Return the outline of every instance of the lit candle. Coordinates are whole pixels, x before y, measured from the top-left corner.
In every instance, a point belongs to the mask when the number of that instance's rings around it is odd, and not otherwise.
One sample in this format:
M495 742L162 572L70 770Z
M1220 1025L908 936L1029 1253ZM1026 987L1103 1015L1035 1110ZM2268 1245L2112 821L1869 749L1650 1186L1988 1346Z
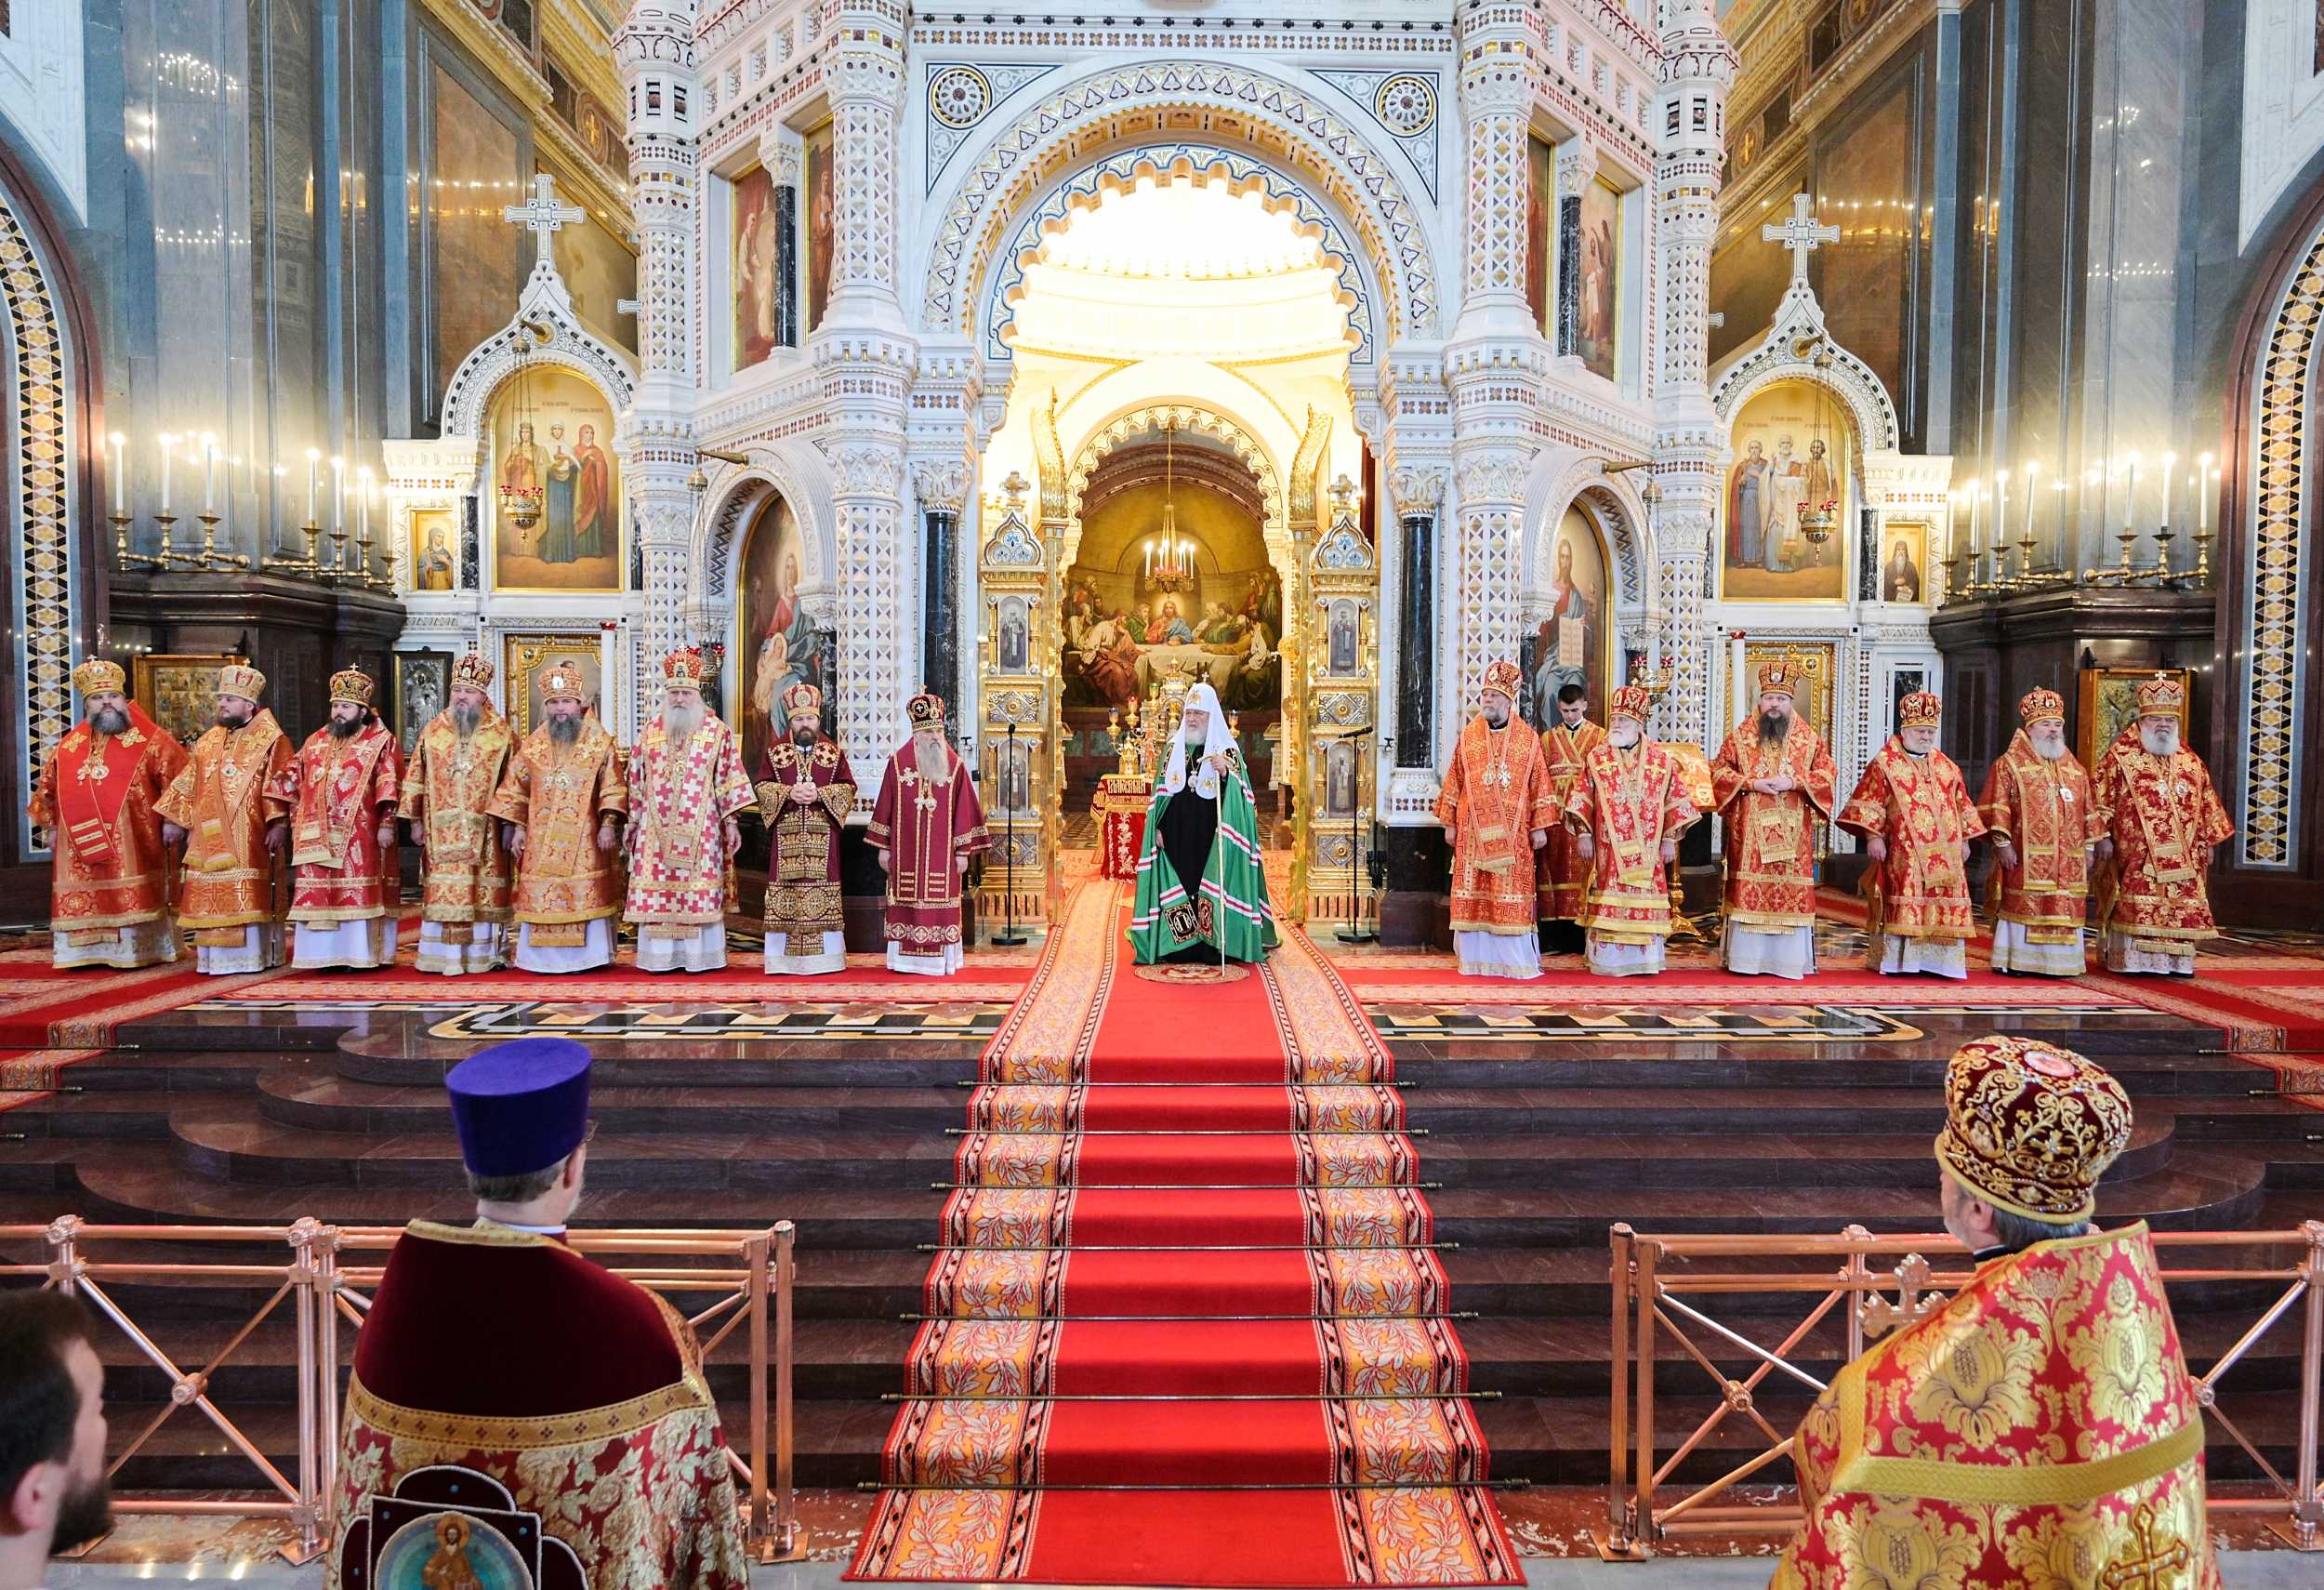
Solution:
M1973 481L1965 494L1967 501L1967 535L1968 555L1973 564L1977 552L1976 511L1979 497L1982 492L1982 484Z
M2057 508L2056 551L2054 566L2063 571L2067 566L2069 532L2067 492L2070 484L2062 472L2053 484Z
M2006 468L1997 471L1995 479L1995 507L1993 518L1993 538L1996 548L2005 550L2007 538L2006 524L2006 488L2010 471Z
M330 461L334 474L334 508L333 531L335 535L343 534L345 492L344 459L339 456L333 456Z
M306 523L312 525L318 523L319 468L321 457L319 450L311 447L307 450L306 456L309 467L308 492Z
M367 466L359 470L357 497L359 523L358 535L359 543L367 547L369 538L368 523L368 509L372 494L371 472Z
M2021 540L2031 541L2036 499L2035 482L2040 467L2038 462L2028 462L2022 470L2027 485L2026 510Z
M2126 527L2135 526L2135 498L2138 484L2141 458L2139 452L2133 451L2127 455L2126 459L2128 470L2128 490L2126 496L2125 521Z
M2213 473L2213 456L2208 452L2200 456L2198 490L2199 533L2207 533L2209 529L2212 487L2211 484Z
M2163 470L2160 517L2162 529L2168 529L2171 518L2172 477L2176 456L2174 452L2166 452L2163 457Z
M109 436L113 455L112 468L114 513L124 517L127 515L126 497L125 437L123 432L115 431Z
M164 432L159 438L161 457L160 503L159 513L167 515L170 507L172 455L177 440L175 434Z
M214 435L205 432L199 438L204 469L204 514L215 512L216 482L217 466L219 456Z

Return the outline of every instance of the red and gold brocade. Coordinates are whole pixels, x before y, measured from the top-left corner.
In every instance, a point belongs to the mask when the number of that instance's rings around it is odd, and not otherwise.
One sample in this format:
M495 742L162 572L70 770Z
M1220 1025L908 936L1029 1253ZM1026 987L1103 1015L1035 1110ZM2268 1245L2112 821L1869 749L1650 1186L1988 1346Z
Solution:
M1986 1264L1958 1297L1844 1367L1802 1424L1792 1447L1807 1518L1776 1570L1772 1590L1855 1590L1866 1585L1945 1590L1964 1586L2074 1587L2121 1584L2150 1590L2214 1590L2220 1582L2206 1530L2202 1422L2146 1226L2050 1242Z
M73 727L45 757L27 811L34 827L53 830L52 928L59 933L86 932L106 938L121 927L158 921L168 911L171 857L162 842L158 802L189 759L183 747L131 702L128 729L118 735L99 734L86 722Z
M627 769L631 846L627 919L646 928L693 928L723 922L730 895L730 867L724 830L729 818L757 803L757 795L745 769L738 737L720 719L706 714L699 727L681 743L671 738L658 716L645 730Z
M1533 933L1538 908L1537 879L1540 854L1532 847L1531 833L1558 827L1560 815L1539 735L1513 717L1497 731L1480 714L1464 725L1433 814L1453 833L1454 852L1451 894L1451 931L1502 934Z
M155 809L163 818L188 830L178 913L179 925L199 934L273 921L275 860L264 847L268 823L286 815L287 804L273 791L294 760L294 749L271 712L262 709L238 730L214 724L198 739Z
M2020 865L2014 868L1995 867L1999 920L2020 924L2033 944L2079 944L2087 917L2089 844L2106 837L2106 823L2096 803L2091 775L2070 751L2053 760L2041 759L2022 728L1989 770L1978 810L1989 834L2009 840Z
M819 735L815 745L803 750L790 740L775 743L766 753L766 778L758 788L759 803L771 837L763 921L766 933L803 935L845 930L838 836L857 796L849 759L835 740ZM792 794L802 783L813 792L812 802L799 802Z
M404 769L399 802L400 815L418 827L424 847L423 921L444 923L505 923L509 918L510 862L488 807L503 779L516 745L509 724L487 707L474 732L463 740L450 709L439 713L419 735Z
M1975 927L1965 871L1966 841L1985 832L1985 825L1968 793L1959 766L1938 749L1916 759L1894 735L1868 765L1856 788L1835 819L1844 829L1886 840L1888 854L1870 877L1878 884L1868 933L1919 940L1966 940Z
M591 1590L744 1589L748 1576L731 1461L693 1332L666 1302L573 1252L555 1239L482 1222L468 1229L415 1221L393 1249L357 1341L340 1445L339 1516L356 1517L366 1495L392 1493L403 1476L429 1464L454 1464L489 1475L578 1556Z
M487 812L493 816L525 828L525 846L517 863L510 911L514 921L541 927L572 927L619 913L625 889L616 854L599 850L596 837L601 822L628 809L626 774L614 739L591 714L584 716L576 740L561 747L551 738L548 722L540 723L518 744Z
M1757 929L1789 929L1814 923L1816 821L1834 810L1836 774L1827 745L1809 724L1795 718L1779 747L1763 746L1754 720L1747 720L1731 732L1711 766L1713 801L1723 820L1725 858L1723 901L1728 922ZM1789 775L1795 788L1776 796L1749 788L1752 780Z
M1591 834L1596 845L1580 921L1603 942L1635 945L1668 936L1672 931L1670 870L1660 856L1662 844L1674 843L1700 814L1688 793L1686 767L1665 746L1645 739L1625 751L1606 742L1596 746L1570 789L1564 807L1564 825L1571 835Z
M402 785L400 756L394 735L376 721L345 740L334 736L327 727L316 730L273 783L272 797L291 809L291 857L296 868L288 921L327 923L378 919L396 906L401 893L397 845L379 843L377 830L382 821L393 817Z
M1591 866L1578 855L1575 847L1576 833L1562 823L1552 825L1547 844L1538 858L1538 915L1543 921L1580 921ZM1606 730L1586 720L1578 728L1569 729L1560 722L1542 732L1541 740L1553 802L1564 810L1591 754L1606 742Z
M2116 846L2100 923L2183 954L2191 943L2216 936L2216 926L2208 899L2207 876L2213 848L2235 833L2200 759L2184 748L2166 759L2148 753L2133 735L2125 735L2101 757L2093 780L2094 803Z
M885 919L886 940L908 955L928 956L961 940L961 861L993 845L980 801L963 762L948 747L944 750L946 771L943 779L930 779L920 773L915 745L908 740L891 755L865 838L874 847L888 853Z

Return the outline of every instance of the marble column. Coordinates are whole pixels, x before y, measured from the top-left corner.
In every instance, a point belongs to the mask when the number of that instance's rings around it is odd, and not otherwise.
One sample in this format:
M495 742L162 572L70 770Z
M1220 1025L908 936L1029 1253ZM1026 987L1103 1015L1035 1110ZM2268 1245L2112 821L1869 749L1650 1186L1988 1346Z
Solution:
M959 668L959 525L971 473L961 459L916 460L911 471L921 520L922 584L919 685L957 706L961 700Z
M1397 767L1430 768L1433 765L1433 722L1436 690L1436 528L1446 484L1442 469L1401 465L1390 474L1390 492L1400 526L1399 559L1398 667L1394 700L1394 762Z
M1579 358L1578 323L1582 272L1580 219L1582 194L1594 178L1598 163L1597 149L1585 138L1577 137L1560 146L1555 166L1557 232L1556 353L1561 357Z

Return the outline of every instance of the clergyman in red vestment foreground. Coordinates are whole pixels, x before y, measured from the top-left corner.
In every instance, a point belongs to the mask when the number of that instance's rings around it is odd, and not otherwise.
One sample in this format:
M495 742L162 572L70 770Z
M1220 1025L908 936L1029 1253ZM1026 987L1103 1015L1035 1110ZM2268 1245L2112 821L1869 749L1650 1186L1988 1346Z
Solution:
M1869 1585L2136 1585L2142 1590L2215 1590L2220 1583L2206 1525L2203 1420L2145 1224L2101 1233L2091 1226L2097 1179L2131 1140L2133 1110L2119 1084L2079 1054L2039 1040L1994 1036L1969 1041L1951 1057L1946 1079L1947 1122L1936 1141L1945 1227L1974 1255L1975 1276L1954 1295L1847 1364L1814 1404L1792 1442L1806 1520L1778 1565L1770 1590L1840 1590Z
M447 1074L453 1117L479 1212L471 1227L413 1221L391 1252L357 1341L341 1444L339 1517L363 1520L416 1469L446 1464L487 1475L576 1556L591 1590L744 1590L748 1575L732 1464L692 1328L666 1301L574 1253L565 1244L565 1225L583 1191L591 1056L573 1040L533 1037L483 1049ZM336 1590L341 1565L335 1554L327 1584Z

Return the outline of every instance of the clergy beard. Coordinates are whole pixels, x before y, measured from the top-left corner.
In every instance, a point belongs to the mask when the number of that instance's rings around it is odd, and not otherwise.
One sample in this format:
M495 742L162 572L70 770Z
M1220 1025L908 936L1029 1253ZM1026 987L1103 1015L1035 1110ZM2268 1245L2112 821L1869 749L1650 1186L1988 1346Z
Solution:
M467 739L475 733L481 722L481 708L455 705L450 710L456 728L460 738Z
M2067 754L2067 748L2062 733L2054 736L2046 735L2029 736L2029 742L2036 755L2043 761L2053 762L2061 759Z
M1759 737L1763 745L1775 746L1779 745L1786 739L1790 724L1790 718L1761 713L1758 720Z
M667 705L663 716L665 733L671 737L681 739L692 737L703 725L705 715L704 709L698 706L683 708Z
M104 735L119 735L125 733L130 725L125 709L112 708L96 709L89 716L90 726L97 733Z
M367 725L370 714L366 713L352 720L342 720L336 717L329 720L328 728L332 736L342 740L352 738Z
M570 745L577 741L581 721L577 718L550 717L548 721L547 725L551 741L560 745Z
M1608 742L1618 749L1628 749L1637 745L1641 738L1641 727L1635 722L1627 719L1617 719L1609 728L1607 733Z
M243 715L225 709L220 709L216 720L218 725L231 731L247 725L255 714Z
M2149 754L2160 757L2172 756L2180 749L2178 729L2175 722L2158 726L2142 726L2139 732L2142 745Z
M915 735L912 741L917 769L922 776L933 780L942 780L948 776L949 771L946 757L946 749L941 737L933 735Z
M803 749L812 749L818 743L819 732L814 723L802 723L793 726L790 735L792 743L798 748Z

